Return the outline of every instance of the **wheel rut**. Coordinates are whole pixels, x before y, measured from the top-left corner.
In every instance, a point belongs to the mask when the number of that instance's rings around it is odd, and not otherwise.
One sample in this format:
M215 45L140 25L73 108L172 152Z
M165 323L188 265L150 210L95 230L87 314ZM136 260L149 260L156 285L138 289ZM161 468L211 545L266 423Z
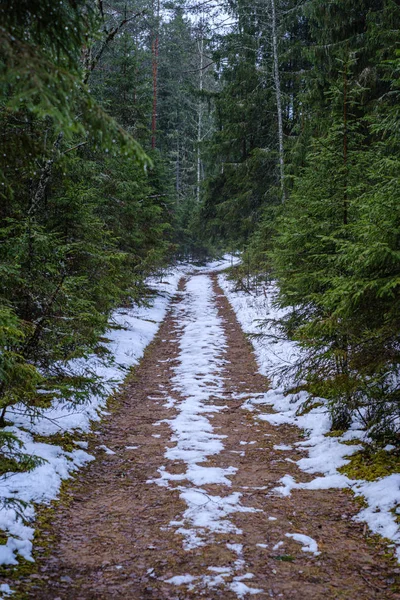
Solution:
M269 381L259 374L254 355L214 274L193 275L182 282L154 342L120 393L115 411L102 425L90 450L97 457L71 481L48 526L40 533L35 558L38 572L20 581L16 588L24 597L40 600L105 600L111 598L167 600L201 598L230 600L238 598L331 599L337 598L353 600L399 598L392 588L396 574L384 557L384 545L369 543L362 526L350 520L359 509L347 492L339 490L297 490L286 499L273 492L280 478L287 473L308 482L308 475L301 473L295 463L303 454L292 445L301 439L301 431L289 426L274 427L244 407L246 400L266 393ZM291 535L307 536L317 543L316 554L308 550ZM40 539L52 539L50 553L40 547ZM103 444L115 454L104 454Z

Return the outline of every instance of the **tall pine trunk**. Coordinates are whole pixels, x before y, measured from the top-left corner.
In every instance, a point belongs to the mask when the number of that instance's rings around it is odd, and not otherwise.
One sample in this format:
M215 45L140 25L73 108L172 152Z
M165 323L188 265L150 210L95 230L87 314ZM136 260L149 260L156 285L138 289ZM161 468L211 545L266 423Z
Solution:
M281 91L279 65L278 45L277 36L277 24L275 0L271 0L271 18L272 40L274 71L274 78L276 101L278 124L279 159L280 173L280 179L282 198L283 203L285 199L284 162L284 153L283 130L282 108Z
M348 118L347 114L348 106L347 108L348 96L348 72L347 57L343 71L343 155L344 177L343 211L343 221L344 225L348 225L348 189L347 191L348 183Z

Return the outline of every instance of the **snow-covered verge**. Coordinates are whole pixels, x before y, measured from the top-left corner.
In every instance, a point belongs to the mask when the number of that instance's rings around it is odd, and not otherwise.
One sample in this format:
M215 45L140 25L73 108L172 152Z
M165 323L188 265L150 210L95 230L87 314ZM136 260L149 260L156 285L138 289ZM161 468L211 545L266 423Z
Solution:
M84 361L75 361L74 371L88 367L99 377L105 388L105 394L91 396L85 404L73 408L61 399L52 403L52 407L46 410L33 422L17 404L6 416L15 424L6 429L16 434L24 444L24 452L45 459L45 463L26 473L10 473L0 478L0 501L16 500L27 504L22 511L25 523L18 517L14 504L4 506L0 512L0 529L6 532L9 537L7 543L0 545L0 564L17 564L17 553L28 560L32 560L31 552L34 529L26 524L32 521L35 515L34 503L48 503L57 496L61 483L75 471L95 458L83 450L87 445L85 441L77 442L77 449L67 453L62 447L48 443L34 441L33 434L48 436L58 433L73 432L77 434L90 431L92 421L97 421L107 414L104 409L107 398L125 378L130 367L138 363L147 345L151 342L166 312L171 296L176 290L180 278L187 268L182 266L175 269L165 276L161 282L156 279L149 281L150 286L158 292L151 306L132 307L116 310L112 315L110 321L111 328L105 333L106 342L112 361L106 364L95 355Z
M107 398L125 378L130 367L138 363L146 347L154 337L165 314L172 295L176 290L180 278L187 270L187 266L179 266L164 276L162 282L157 279L149 280L149 285L158 292L150 306L135 306L117 310L111 315L110 328L105 334L106 344L112 360L106 364L94 355L87 360L75 361L73 367L75 371L89 367L100 378L106 393L92 396L85 404L73 407L61 399L52 403L52 407L42 412L39 417L32 422L21 406L17 405L7 413L7 418L14 424L6 429L16 434L24 445L23 451L28 454L43 458L46 462L29 472L19 473L8 473L0 478L0 501L3 506L0 511L0 529L8 535L7 544L0 544L0 564L17 564L17 554L28 560L32 560L32 541L34 530L29 524L33 521L35 514L34 504L47 503L56 498L63 480L67 478L75 471L95 458L85 451L88 442L76 441L77 449L71 452L64 451L62 447L49 443L34 441L33 433L46 437L57 433L74 432L75 437L91 430L91 422L97 421L107 414L104 408ZM6 505L9 500L25 503L21 511L25 521L19 518L14 504Z
M354 519L367 523L370 530L392 541L398 559L400 562L400 530L395 517L400 511L400 472L371 482L351 479L337 470L349 462L346 458L362 448L361 444L348 445L343 442L350 441L364 441L367 435L355 421L349 431L339 437L326 436L331 427L331 421L324 399L315 399L316 404L321 400L321 405L302 415L295 414L307 398L307 393L287 394L278 376L279 369L295 361L300 351L296 344L288 340L273 341L271 337L251 337L259 368L261 373L271 380L271 389L261 398L247 401L245 408L257 412L260 405L271 405L277 413L269 414L258 414L259 418L277 426L284 423L296 425L305 431L307 437L297 445L307 451L308 455L297 462L300 469L317 476L308 483L299 483L290 475L283 476L274 491L287 497L293 489L305 489L309 490L335 488L351 488L356 496L363 496L367 505ZM220 284L227 296L245 333L252 334L260 334L260 321L266 319L276 319L282 316L282 311L273 306L273 300L276 290L272 284L259 295L250 295L240 291L235 291L234 283L228 280L225 274L218 277ZM288 387L294 387L295 382L288 382ZM269 333L273 334L272 325L269 325ZM268 333L268 328L263 328L263 333ZM388 446L386 450L390 451L393 447Z

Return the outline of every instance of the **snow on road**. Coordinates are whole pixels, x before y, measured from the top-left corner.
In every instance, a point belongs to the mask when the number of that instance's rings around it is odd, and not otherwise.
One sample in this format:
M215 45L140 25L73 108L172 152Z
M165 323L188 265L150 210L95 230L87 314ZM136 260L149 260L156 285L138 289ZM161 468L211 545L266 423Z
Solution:
M157 454L152 457L159 472L148 487L152 494L171 497L168 516L161 527L154 525L160 532L165 531L188 560L170 563L164 572L156 576L153 561L146 574L172 586L183 586L195 595L208 590L241 598L269 593L266 580L259 577L264 566L264 555L270 560L279 560L271 552L285 553L285 548L294 542L300 544L298 554L309 560L324 554L326 545L319 535L316 540L298 531L291 521L279 530L282 517L269 516L264 504L255 502L256 508L245 506L244 494L248 494L249 486L237 484L251 463L237 459L257 450L265 451L263 439L271 437L271 433L256 434L260 420L275 425L290 423L307 430L309 437L299 442L276 438L277 443L270 445L278 457L270 465L281 462L284 466L270 484L258 486L258 474L251 492L258 490L271 510L271 500L281 507L293 489L318 489L350 487L366 497L369 505L358 515L378 531L397 541L399 533L391 511L398 501L399 480L395 475L377 482L352 482L336 470L347 461L346 456L359 447L341 444L340 440L324 436L331 424L323 404L302 417L295 414L305 395L288 396L275 374L276 369L299 351L288 340L276 345L257 339L253 340L261 372L272 375L272 389L266 393L258 392L266 387L238 388L248 374L232 377L243 355L240 346L236 353L232 351L237 340L227 327L230 318L220 318L217 306L223 306L206 269L194 269L197 274L190 276L183 291L177 293L177 301L173 306L174 327L171 338L171 319L167 319L168 327L164 342L175 341L180 349L177 357L174 343L157 363L168 363L168 378L152 387L148 399L171 410L167 419L148 423L158 429L148 437L158 439ZM76 450L69 453L54 445L35 442L30 434L25 432L26 447L48 458L48 463L31 472L0 479L0 494L28 500L26 515L33 519L32 501L47 502L57 495L61 481L92 458L86 451L88 442L78 441ZM158 296L154 307L119 311L113 316L127 324L124 330L110 330L112 352L116 358L114 388L123 378L129 365L136 363L164 317L171 294ZM257 323L258 318L275 315L269 290L267 296L257 297L236 293L223 275L220 281L246 333L258 332ZM33 528L17 521L11 509L0 514L0 526L10 534L7 544L0 546L0 562L15 564L17 553L30 559ZM101 400L94 398L79 416L69 414L67 407L53 406L57 418L46 423L46 414L35 425L35 431L53 432L59 415L62 430L78 429L88 431L91 419L107 415ZM286 471L288 463L284 461L294 462L303 470L317 476L308 483L300 483ZM235 401L235 429L218 427L224 421L228 399ZM146 450L146 442L133 438L126 447L134 457ZM99 443L97 447L99 456L115 454L111 438ZM253 549L261 548L261 568L249 551L254 532L256 538ZM175 291L182 271L178 271L167 285L169 291ZM296 462L286 456L291 451L304 450L304 456ZM202 562L213 544L218 559ZM359 439L360 431L354 426L345 439ZM273 405L277 413L266 415L262 405ZM175 503L177 492L182 502L178 515ZM12 591L2 586L0 596L5 598ZM227 266L227 261L212 265L213 270ZM258 530L251 532L252 520L258 519ZM246 411L251 411L251 423L246 423ZM271 533L262 526L272 522ZM16 416L16 426L25 423ZM146 462L144 482L149 476ZM176 564L187 564L178 571ZM250 376L256 372L252 362ZM156 419L167 416L160 411ZM313 528L303 527L313 535ZM114 568L123 569L122 562ZM201 563L191 560L200 557ZM250 564L257 578L249 570Z
M309 552L317 556L320 554L317 543L314 539L309 536L303 534L293 533L285 533L286 537L291 538L296 541L303 545L302 550L305 552Z
M184 462L185 470L182 474L171 474L164 465L159 469L160 477L154 481L161 486L169 486L171 482L183 482L171 489L179 489L180 497L186 503L187 509L169 524L184 538L184 547L188 550L213 542L213 534L228 533L238 536L239 540L242 532L230 519L230 515L240 512L255 512L254 508L246 507L241 504L241 492L230 493L231 478L237 470L234 466L223 468L204 465L209 457L221 453L225 436L215 433L211 420L214 414L226 409L226 405L216 404L216 400L223 402L224 387L222 374L226 344L225 334L217 311L211 279L206 275L197 275L189 279L181 301L175 309L180 352L172 383L177 395L168 401L177 411L176 417L167 421L172 431L171 441L174 445L166 449L165 458L170 461ZM177 575L169 579L169 583L180 585L187 584L189 589L195 589L196 585L211 587L223 585L241 598L248 594L254 595L263 591L249 586L241 581L253 578L251 573L242 573L245 566L242 556L242 544L229 544L229 549L238 554L234 567L218 568L218 574L203 576ZM228 492L223 496L206 490L202 486L213 484L226 487ZM224 582L229 575L231 582Z

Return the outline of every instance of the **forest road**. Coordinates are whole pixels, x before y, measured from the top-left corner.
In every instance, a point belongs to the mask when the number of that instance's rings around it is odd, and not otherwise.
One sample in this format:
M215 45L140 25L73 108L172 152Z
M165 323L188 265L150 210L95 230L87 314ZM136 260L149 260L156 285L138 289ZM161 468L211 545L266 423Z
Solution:
M305 454L293 445L302 438L300 430L285 425L277 427L258 419L259 411L245 409L247 399L261 397L268 387L268 381L259 374L254 355L219 284L215 273L202 273L183 279L163 324L133 376L129 377L112 413L101 426L91 449L98 457L69 482L61 500L39 538L36 556L37 573L21 581L17 589L23 597L37 600L182 599L225 599L249 598L381 600L400 597L392 589L394 574L384 555L384 546L368 543L363 526L350 520L359 508L347 492L339 490L295 490L289 498L273 492L280 478L289 473L301 481L311 480L294 463ZM39 546L44 539L51 540L50 551Z

